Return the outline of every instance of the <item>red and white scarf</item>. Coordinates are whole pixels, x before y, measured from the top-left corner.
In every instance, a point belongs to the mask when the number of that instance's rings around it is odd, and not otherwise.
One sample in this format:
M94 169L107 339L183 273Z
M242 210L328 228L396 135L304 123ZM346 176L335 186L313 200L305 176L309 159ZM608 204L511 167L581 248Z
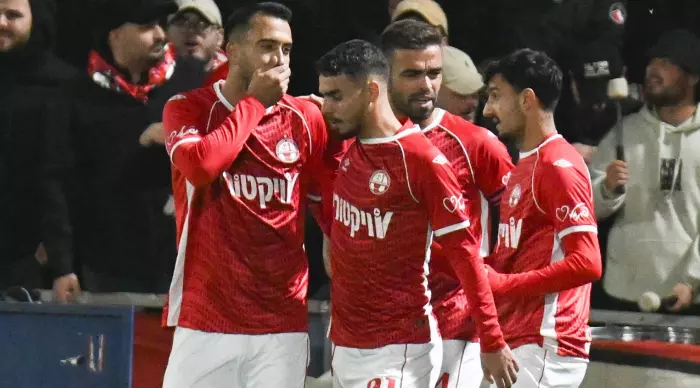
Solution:
M169 80L173 73L175 68L175 54L173 49L168 45L163 59L148 71L148 81L144 84L135 84L130 81L113 66L106 61L100 54L93 50L89 55L88 62L88 73L95 83L105 88L113 90L120 93L125 93L144 103L148 102L148 95L151 90Z

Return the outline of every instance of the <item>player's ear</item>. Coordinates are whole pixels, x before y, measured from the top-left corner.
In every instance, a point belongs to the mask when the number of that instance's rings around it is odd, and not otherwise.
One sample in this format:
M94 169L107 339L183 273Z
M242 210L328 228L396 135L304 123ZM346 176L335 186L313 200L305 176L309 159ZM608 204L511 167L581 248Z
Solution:
M377 80L373 79L368 79L368 84L367 85L369 98L369 102L372 103L376 102L379 97L381 89L381 86Z
M531 88L525 88L520 94L519 98L520 102L520 106L522 110L527 110L533 107L538 103L537 98L534 92Z
M225 52L228 60L231 65L234 64L238 64L238 56L240 48L238 44L234 40L230 40L226 45L225 48Z

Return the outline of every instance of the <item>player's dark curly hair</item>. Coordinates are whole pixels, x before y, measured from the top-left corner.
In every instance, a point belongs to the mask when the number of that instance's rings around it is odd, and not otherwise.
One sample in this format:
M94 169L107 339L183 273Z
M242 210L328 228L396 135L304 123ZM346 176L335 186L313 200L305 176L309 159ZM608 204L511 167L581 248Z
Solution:
M561 92L563 74L557 63L544 53L528 49L521 49L488 64L485 71L484 79L487 84L495 75L500 75L518 92L528 88L532 89L540 102L545 111L555 111Z
M316 68L319 75L329 77L344 75L358 79L370 76L378 76L384 81L388 80L389 74L389 66L386 58L380 49L367 41L356 39L339 44L321 57L316 64Z
M380 46L387 57L391 58L395 50L421 50L430 46L441 45L442 41L442 36L439 30L433 26L421 21L410 19L403 19L395 22L389 25L383 32L380 38Z
M234 11L227 20L224 27L224 35L227 41L233 40L234 35L248 28L253 17L259 14L266 16L270 16L290 22L292 18L292 11L284 5L276 2L261 2L243 6L234 10Z

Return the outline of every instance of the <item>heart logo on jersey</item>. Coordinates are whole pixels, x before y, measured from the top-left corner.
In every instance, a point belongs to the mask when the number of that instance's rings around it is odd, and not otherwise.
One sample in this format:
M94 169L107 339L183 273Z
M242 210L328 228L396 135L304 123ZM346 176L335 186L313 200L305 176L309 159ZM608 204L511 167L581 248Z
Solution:
M570 209L568 205L564 205L556 210L556 218L563 222L567 217L569 215Z
M447 197L443 199L443 205L448 212L453 213L458 209L460 210L464 210L465 206L464 201L461 194L459 197L452 195L454 196L452 196L448 198Z

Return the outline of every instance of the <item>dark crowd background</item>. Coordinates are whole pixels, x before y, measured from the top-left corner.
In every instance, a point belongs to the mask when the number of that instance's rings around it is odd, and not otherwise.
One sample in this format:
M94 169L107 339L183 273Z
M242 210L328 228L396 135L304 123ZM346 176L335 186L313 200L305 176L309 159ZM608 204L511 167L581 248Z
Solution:
M696 0L533 0L525 1L503 0L439 0L449 23L449 44L467 53L478 66L515 49L526 47L545 51L561 65L567 78L562 99L557 111L558 130L571 142L595 146L614 123L615 117L604 115L599 123L577 119L585 115L585 105L595 105L605 99L604 84L578 85L579 97L574 99L570 83L586 62L606 60L633 84L643 84L648 50L664 32L675 29L686 29L700 35L700 2ZM289 91L291 95L305 95L317 92L317 77L313 63L325 52L340 42L357 38L375 41L390 21L390 8L397 0L282 0L293 12L292 26L294 37L291 65L293 74ZM108 11L110 2L119 0L57 0L55 11L43 7L34 9L36 19L41 19L41 46L54 48L55 53L72 68L59 64L33 72L38 77L47 77L59 83L61 78L85 71L89 53L94 46L97 31L102 31L112 15ZM320 243L306 243L311 263L311 295L324 292L324 285L328 282L321 264ZM237 7L255 0L216 0L224 19ZM319 230L312 225L307 232L307 241L320 241ZM625 113L631 113L640 108L641 102L625 106ZM489 123L477 113L476 123L488 127ZM601 233L602 248L605 252L605 234ZM169 274L162 275L162 284L167 284ZM599 288L594 299L604 297ZM44 241L44 245L50 245L52 241ZM45 2L33 1L33 5Z

